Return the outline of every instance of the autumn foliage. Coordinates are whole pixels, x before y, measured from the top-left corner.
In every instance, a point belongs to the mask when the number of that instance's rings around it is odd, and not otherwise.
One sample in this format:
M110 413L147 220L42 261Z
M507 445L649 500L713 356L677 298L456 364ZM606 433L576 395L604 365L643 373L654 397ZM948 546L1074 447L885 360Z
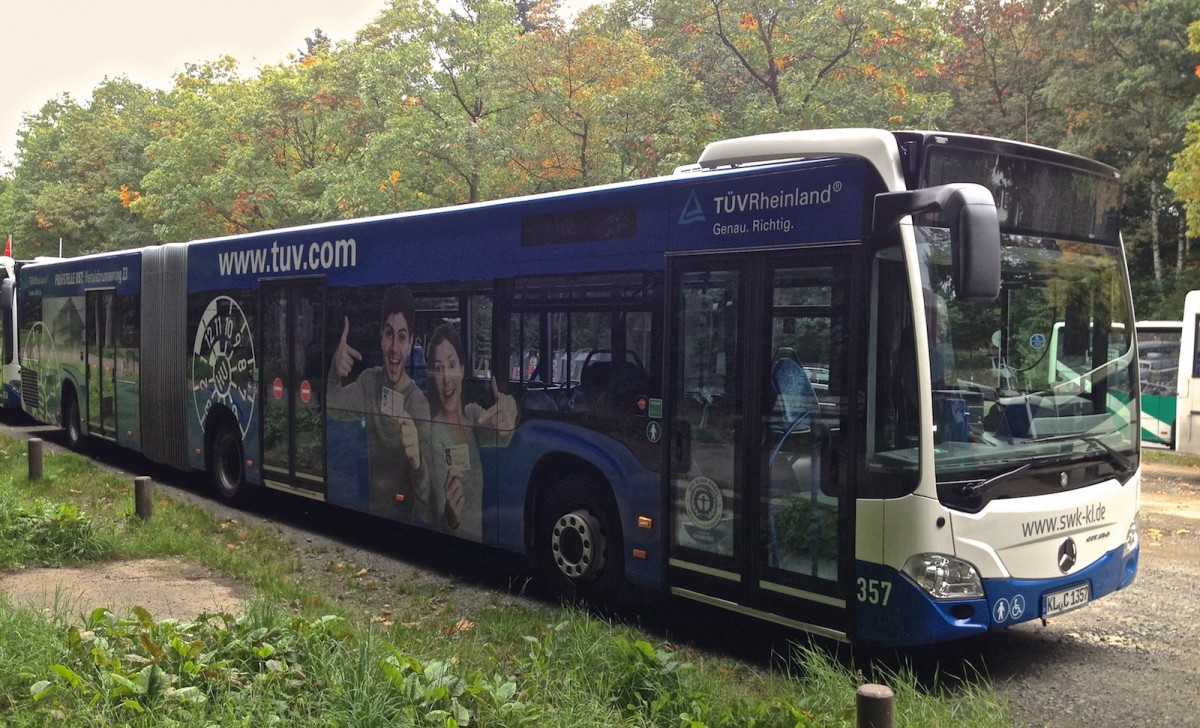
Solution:
M1200 131L1187 129L1199 83L1200 54L1188 43L1187 25L1200 15L1200 0L1158 0L1142 3L951 0L918 3L898 0L613 0L568 17L553 2L389 0L355 38L334 42L318 30L293 57L249 71L227 57L188 65L167 89L149 89L122 78L104 80L85 102L64 96L49 100L21 128L17 155L0 181L0 222L13 231L20 255L56 250L61 237L68 255L495 198L668 173L717 138L787 129L838 126L949 129L1017 138L1082 153L1120 167L1126 183L1126 237L1142 300L1158 303L1189 264L1185 219L1200 219Z

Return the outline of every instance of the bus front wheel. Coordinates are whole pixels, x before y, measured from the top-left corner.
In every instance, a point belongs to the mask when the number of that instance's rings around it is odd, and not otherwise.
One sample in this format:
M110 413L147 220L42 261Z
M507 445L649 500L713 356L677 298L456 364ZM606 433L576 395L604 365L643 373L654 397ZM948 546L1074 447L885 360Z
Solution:
M233 505L247 505L252 501L253 490L246 481L241 436L239 428L227 421L220 421L210 441L209 468L210 479L219 497L224 501Z
M617 600L623 579L623 566L620 531L614 507L594 482L579 476L569 476L554 484L546 497L539 521L538 551L541 570L555 592L567 598L584 598L590 600Z

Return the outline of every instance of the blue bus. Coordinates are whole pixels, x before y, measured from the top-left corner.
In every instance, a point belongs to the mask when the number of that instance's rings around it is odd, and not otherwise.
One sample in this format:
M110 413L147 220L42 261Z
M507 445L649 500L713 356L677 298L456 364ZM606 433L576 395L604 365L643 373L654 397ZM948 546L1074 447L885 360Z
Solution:
M105 439L176 468L207 472L219 496L238 504L269 488L524 554L561 593L600 599L643 590L691 599L838 640L896 645L933 643L1059 615L1129 585L1136 574L1139 482L1138 387L1129 283L1119 232L1120 185L1108 166L1046 148L967 135L848 129L777 133L713 143L693 164L661 178L434 210L316 225L30 264L18 284L23 407L37 419L64 427L70 441Z

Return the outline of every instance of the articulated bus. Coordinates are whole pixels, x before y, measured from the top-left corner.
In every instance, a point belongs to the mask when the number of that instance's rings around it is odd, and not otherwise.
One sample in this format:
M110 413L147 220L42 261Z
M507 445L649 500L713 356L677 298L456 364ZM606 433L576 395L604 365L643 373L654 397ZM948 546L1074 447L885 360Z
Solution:
M1164 446L1173 449L1175 445L1175 426L1177 415L1181 353L1182 321L1138 321L1136 325L1140 377L1141 439L1143 443Z
M90 436L140 451L152 461L208 473L219 495L236 504L269 487L523 554L563 593L597 599L648 592L696 600L837 640L896 645L934 643L1062 614L1131 584L1136 571L1140 458L1131 294L1119 235L1119 175L1107 166L1046 148L965 135L849 129L778 133L718 142L671 176L543 195L103 254L26 266L18 285L23 407L36 418L64 427L72 444Z

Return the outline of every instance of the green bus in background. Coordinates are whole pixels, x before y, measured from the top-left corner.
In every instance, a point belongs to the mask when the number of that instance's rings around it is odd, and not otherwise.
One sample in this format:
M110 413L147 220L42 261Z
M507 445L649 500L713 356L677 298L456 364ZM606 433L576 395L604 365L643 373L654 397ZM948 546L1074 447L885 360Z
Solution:
M1180 368L1181 344L1183 321L1144 321L1137 323L1137 334L1141 391L1141 439L1144 444L1164 445L1173 449L1175 445L1175 426L1179 392L1178 379Z

